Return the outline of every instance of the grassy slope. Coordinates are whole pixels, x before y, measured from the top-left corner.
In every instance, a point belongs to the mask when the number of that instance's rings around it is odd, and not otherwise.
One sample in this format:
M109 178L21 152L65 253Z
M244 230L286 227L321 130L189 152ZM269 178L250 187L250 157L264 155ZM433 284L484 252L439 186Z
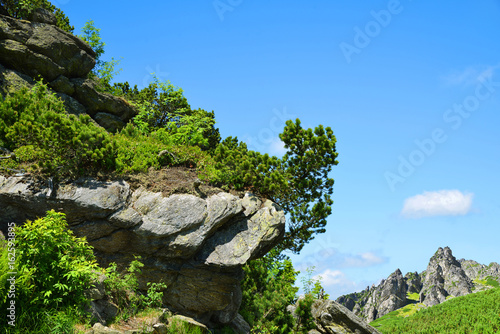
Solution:
M483 334L492 333L498 333L500 330L500 288L495 288L490 290L476 293L465 296L453 298L441 304L426 309L422 304L411 304L390 313L369 324L385 334L400 333L410 334L415 333L425 334L438 333L479 333ZM422 310L416 313L417 309Z

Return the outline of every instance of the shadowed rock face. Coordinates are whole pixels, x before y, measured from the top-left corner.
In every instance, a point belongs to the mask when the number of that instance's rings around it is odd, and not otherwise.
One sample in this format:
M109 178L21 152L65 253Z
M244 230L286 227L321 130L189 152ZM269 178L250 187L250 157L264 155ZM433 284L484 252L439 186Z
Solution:
M236 315L241 302L240 282L243 277L242 266L248 261L263 255L277 243L284 233L285 217L281 208L269 201L263 203L256 197L249 193L242 199L224 192L205 198L184 194L177 194L165 197L160 193L150 192L140 188L132 192L129 185L125 181L100 182L93 179L84 179L68 184L60 184L53 187L35 187L34 183L21 177L0 178L0 229L5 230L9 222L19 223L44 215L47 210L53 209L66 213L68 224L77 236L85 236L94 249L101 265L107 265L112 261L126 267L135 255L140 255L145 266L140 281L142 288L146 288L146 281L165 282L169 286L164 294L164 302L174 310L206 322L229 323Z
M34 78L42 77L63 101L68 112L76 114L87 113L99 124L110 131L115 131L121 128L137 113L136 109L124 100L97 90L94 82L86 77L95 65L95 52L81 39L54 26L55 18L52 13L47 11L38 13L33 18L41 22L32 22L13 18L8 16L0 15L0 94L5 95L19 89L24 86L31 88L34 83Z

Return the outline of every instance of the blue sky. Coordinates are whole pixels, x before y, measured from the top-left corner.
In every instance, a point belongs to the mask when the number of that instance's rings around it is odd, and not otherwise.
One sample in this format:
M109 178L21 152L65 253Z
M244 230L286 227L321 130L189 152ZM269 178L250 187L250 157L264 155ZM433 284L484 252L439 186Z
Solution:
M278 137L286 119L300 118L305 127L330 126L336 135L339 165L331 172L335 181L333 214L328 218L327 232L308 244L299 255L291 256L295 266L305 272L306 266L316 266L315 274L322 275L325 288L332 297L362 289L385 278L399 267L403 272L422 271L438 247L450 246L457 258L473 259L482 263L499 262L500 171L500 56L500 1L486 0L480 2L444 1L289 1L206 0L180 1L128 1L61 0L52 2L67 14L78 33L87 20L94 20L106 45L105 59L120 58L122 71L115 79L144 87L152 79L151 72L183 89L192 107L214 110L222 137L235 136L247 142L250 148L278 155L283 153Z

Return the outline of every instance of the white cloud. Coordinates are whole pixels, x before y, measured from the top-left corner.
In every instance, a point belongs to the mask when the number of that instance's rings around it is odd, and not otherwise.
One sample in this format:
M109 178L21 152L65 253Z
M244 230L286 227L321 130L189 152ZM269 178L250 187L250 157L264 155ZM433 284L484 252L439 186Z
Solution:
M297 270L304 271L310 267L314 267L320 271L329 268L337 268L341 269L346 268L363 268L377 265L388 262L388 258L377 254L374 252L366 252L358 254L346 253L339 252L337 249L329 247L308 255L301 260L296 266Z
M342 271L336 270L326 269L320 274L316 275L311 279L316 280L320 280L322 286L325 290L330 296L330 299L335 299L340 296L363 290L365 288L369 285L367 281L357 282L348 278Z
M406 199L401 214L402 216L408 218L418 218L436 216L451 216L464 215L470 212L472 203L473 193L463 193L458 190L439 190L441 191L427 192Z
M440 78L448 85L474 85L484 81L492 78L496 70L500 69L500 63L495 65L485 66L470 66L460 71L454 71Z
M355 285L355 282L348 280L343 272L339 270L336 270L326 269L323 273L316 275L311 278L314 280L320 280L322 285L325 287L328 286L337 285L341 284L342 285Z

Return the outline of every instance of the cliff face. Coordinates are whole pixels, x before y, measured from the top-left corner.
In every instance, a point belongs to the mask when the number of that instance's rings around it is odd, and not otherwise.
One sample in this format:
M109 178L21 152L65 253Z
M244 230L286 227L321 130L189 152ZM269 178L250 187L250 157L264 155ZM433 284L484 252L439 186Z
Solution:
M65 213L70 227L78 237L85 237L94 248L99 261L103 265L115 262L124 266L134 259L134 255L140 255L145 266L140 280L143 288L148 281L167 283L168 287L164 294L164 301L172 310L206 322L228 323L236 316L241 302L240 282L242 278L242 266L248 261L263 255L276 244L284 232L285 218L282 209L270 201L263 201L249 193L241 198L223 192L204 198L187 194L176 194L166 197L159 193L151 192L142 188L132 191L128 183L124 181L103 182L88 178L65 184L41 185L22 177L0 177L0 229L5 231L9 222L19 223L44 215L47 210L54 209Z
M457 260L449 247L439 248L429 261L426 271L419 273L408 273L403 277L399 269L392 274L377 286L368 287L363 291L339 297L337 301L357 315L370 322L390 312L409 304L418 302L411 294L418 294L418 301L426 306L436 305L444 301L449 297L455 297L490 288L488 280L500 282L500 265L492 262L488 267L471 260Z
M0 14L0 94L4 95L19 89L23 86L30 87L34 85L34 78L42 78L64 102L68 112L76 114L87 113L99 124L110 131L116 131L125 125L137 112L134 107L129 104L124 100L97 90L95 81L86 78L95 65L95 53L88 45L77 37L58 28L50 23L55 21L43 17L36 22L20 20L6 16ZM49 16L54 14L46 12Z

